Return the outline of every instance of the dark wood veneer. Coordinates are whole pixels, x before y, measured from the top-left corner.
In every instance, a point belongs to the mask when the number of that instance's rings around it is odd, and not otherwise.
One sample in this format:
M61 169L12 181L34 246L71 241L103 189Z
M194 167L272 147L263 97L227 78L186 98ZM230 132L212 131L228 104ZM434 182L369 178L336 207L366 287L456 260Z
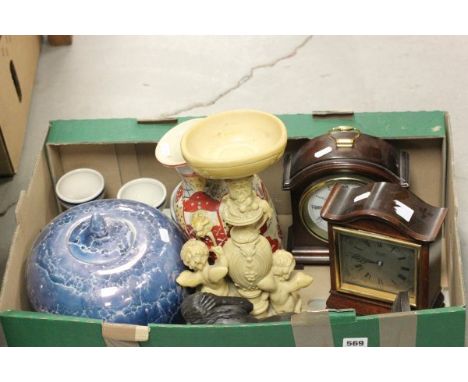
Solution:
M334 176L358 176L369 181L386 181L408 186L408 156L406 152L401 152L386 141L379 138L363 134L355 130L349 131L334 131L303 143L299 148L295 147L285 154L284 165L283 189L291 191L291 197L293 224L289 227L287 249L295 255L297 266L301 267L305 264L329 264L328 243L312 235L301 220L299 208L301 197L312 184L324 178ZM338 147L338 139L350 139L354 141L352 147ZM332 150L328 153L317 158L315 153L328 147Z
M329 232L331 289L330 296L327 302L327 307L337 309L354 308L359 315L386 313L392 310L392 302L381 301L373 298L363 297L347 292L340 291L337 284L338 262L337 247L334 227L342 227L366 233L377 234L391 238L420 245L418 268L416 309L423 309L442 306L443 302L440 285L440 250L436 253L429 253L434 250L430 244L438 239L443 221L447 212L446 208L432 207L418 198L407 189L395 184L381 182L369 184L353 189L339 185L334 187L322 209L322 217L328 221ZM403 218L395 211L395 200L403 202L406 206L414 211L409 221ZM356 197L368 193L367 197L356 201ZM431 285L431 280L439 280L438 285ZM429 266L431 255L438 261L432 260L432 267Z

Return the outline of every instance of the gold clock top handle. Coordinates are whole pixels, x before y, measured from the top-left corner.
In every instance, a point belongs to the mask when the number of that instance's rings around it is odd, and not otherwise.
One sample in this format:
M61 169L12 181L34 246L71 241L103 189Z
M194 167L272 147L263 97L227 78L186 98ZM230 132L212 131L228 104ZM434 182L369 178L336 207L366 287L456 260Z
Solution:
M334 140L335 138L337 148L353 148L355 140L359 137L361 133L359 129L351 126L338 126L331 129L329 134ZM346 133L351 131L355 135L348 135L350 134L343 135L338 133Z

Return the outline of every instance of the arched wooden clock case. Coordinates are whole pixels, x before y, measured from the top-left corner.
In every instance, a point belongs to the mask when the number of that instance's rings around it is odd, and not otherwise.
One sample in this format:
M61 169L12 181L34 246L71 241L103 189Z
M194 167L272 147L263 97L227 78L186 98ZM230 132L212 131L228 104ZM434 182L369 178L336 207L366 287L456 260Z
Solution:
M284 161L283 190L290 190L293 224L289 227L287 248L294 256L299 267L308 264L316 265L329 264L328 235L326 231L326 222L320 219L320 210L334 184L339 183L352 184L357 186L376 181L385 181L399 184L408 187L409 158L407 153L399 150L386 141L382 139L361 133L358 129L347 126L340 126L332 129L329 133L310 140L301 146L297 151L286 153Z
M441 228L448 209L429 205L401 186L385 182L368 184L354 189L340 185L334 187L322 210L322 216L329 224L331 292L327 302L327 308L340 309L354 308L359 315L387 313L391 311L393 302L400 292L408 292L411 309L424 309L443 306L443 296L441 292Z

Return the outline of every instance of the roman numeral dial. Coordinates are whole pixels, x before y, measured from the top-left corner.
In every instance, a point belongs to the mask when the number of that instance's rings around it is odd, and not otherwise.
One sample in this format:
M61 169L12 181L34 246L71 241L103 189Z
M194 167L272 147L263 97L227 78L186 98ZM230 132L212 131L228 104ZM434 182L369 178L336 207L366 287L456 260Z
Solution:
M390 239L386 240L359 232L355 234L346 232L337 231L338 239L337 248L341 282L359 287L396 294L400 291L407 291L414 296L417 265L417 257L418 249L410 243L395 242Z

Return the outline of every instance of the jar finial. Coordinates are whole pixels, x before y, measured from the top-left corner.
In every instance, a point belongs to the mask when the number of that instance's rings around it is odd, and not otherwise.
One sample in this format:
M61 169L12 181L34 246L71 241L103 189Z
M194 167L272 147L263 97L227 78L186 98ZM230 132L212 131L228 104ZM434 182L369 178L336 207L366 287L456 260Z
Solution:
M106 223L104 218L101 214L97 213L93 213L92 217L91 217L89 226L89 230L92 235L96 237L102 237L106 235L107 235L107 230Z

